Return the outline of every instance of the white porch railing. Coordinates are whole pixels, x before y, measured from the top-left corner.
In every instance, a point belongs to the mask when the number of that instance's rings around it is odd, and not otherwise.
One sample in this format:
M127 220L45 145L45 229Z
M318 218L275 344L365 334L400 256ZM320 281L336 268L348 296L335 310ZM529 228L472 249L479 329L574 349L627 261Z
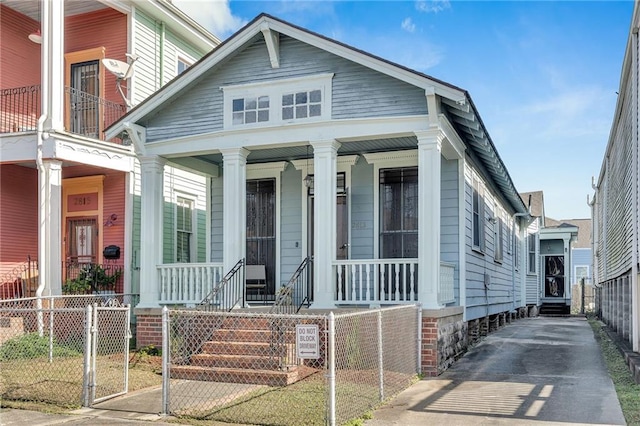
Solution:
M194 305L201 302L224 276L223 263L177 263L175 264L168 264L158 265L158 277L160 285L159 304L177 304Z
M442 305L449 303L455 302L454 283L455 264L441 262L440 267L440 277L438 291L438 303Z
M333 275L336 279L334 284L336 291L336 303L361 304L365 305L383 303L414 303L418 301L417 274L418 259L411 258L409 259L377 259L355 260L339 260L333 262Z
M418 302L418 259L378 259L356 260L339 260L333 262L334 275L336 279L334 284L336 299L336 303L362 304L364 305L382 303L413 303ZM443 305L455 301L454 284L455 264L441 262L440 269L440 277L438 289L438 303Z

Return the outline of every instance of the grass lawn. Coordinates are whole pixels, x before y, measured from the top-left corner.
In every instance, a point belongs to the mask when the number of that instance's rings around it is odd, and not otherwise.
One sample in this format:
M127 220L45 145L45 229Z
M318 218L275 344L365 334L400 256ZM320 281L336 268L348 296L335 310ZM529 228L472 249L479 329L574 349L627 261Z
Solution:
M595 336L601 348L602 353L610 375L613 381L622 410L625 418L628 425L640 425L640 385L635 383L632 374L616 344L612 341L604 330L605 325L596 319L590 319L589 321L594 331Z

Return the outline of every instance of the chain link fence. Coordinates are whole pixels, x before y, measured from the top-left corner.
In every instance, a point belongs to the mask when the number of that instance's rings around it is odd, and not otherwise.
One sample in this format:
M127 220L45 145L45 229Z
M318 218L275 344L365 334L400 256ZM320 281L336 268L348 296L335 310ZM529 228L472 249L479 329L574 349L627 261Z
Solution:
M419 363L419 306L409 306L335 314L331 313L283 314L165 310L163 317L163 379L165 383L163 395L163 412L181 417L232 423L274 425L310 425L341 424L360 417L383 401L409 386L417 375Z
M114 392L114 380L125 384L125 364L127 363L130 307L122 307L118 299L106 299L101 296L86 296L15 299L0 301L0 397L5 400L33 401L53 404L64 407L75 407L90 403L95 399L124 389L116 385L118 390ZM115 364L122 373L118 381L112 377ZM121 301L127 297L120 295Z

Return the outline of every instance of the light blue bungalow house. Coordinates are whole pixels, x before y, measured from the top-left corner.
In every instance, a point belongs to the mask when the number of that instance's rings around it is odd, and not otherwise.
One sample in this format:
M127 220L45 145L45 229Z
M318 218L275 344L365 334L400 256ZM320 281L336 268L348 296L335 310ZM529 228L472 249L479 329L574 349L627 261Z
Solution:
M469 94L463 89L264 14L255 19L108 129L108 137L123 136L134 144L141 166L140 278L138 324L157 324L161 305L195 305L201 301L222 276L244 259L246 265L264 265L266 301L270 301L302 264L310 277L308 297L311 308L332 309L422 303L423 326L437 328L437 335L423 338L422 364L425 374L441 373L466 347L468 330L505 322L526 306L526 243L531 217L493 143ZM163 265L167 222L163 215L163 170L168 166L183 168L206 177L206 210L207 262ZM261 296L242 289L237 296L238 306L262 304ZM154 340L138 330L139 346Z

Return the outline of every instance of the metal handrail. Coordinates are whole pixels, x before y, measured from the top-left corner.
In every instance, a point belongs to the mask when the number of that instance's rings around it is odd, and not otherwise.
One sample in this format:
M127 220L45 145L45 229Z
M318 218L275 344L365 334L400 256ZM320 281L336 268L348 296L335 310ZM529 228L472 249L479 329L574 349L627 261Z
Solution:
M310 297L311 292L308 284L311 283L308 274L313 261L312 257L308 256L300 264L286 285L282 286L276 293L274 303L270 310L270 313L298 313L306 302L308 308L311 302Z
M208 311L230 311L236 306L243 302L244 296L244 282L245 258L238 261L234 266L197 306L198 309Z

